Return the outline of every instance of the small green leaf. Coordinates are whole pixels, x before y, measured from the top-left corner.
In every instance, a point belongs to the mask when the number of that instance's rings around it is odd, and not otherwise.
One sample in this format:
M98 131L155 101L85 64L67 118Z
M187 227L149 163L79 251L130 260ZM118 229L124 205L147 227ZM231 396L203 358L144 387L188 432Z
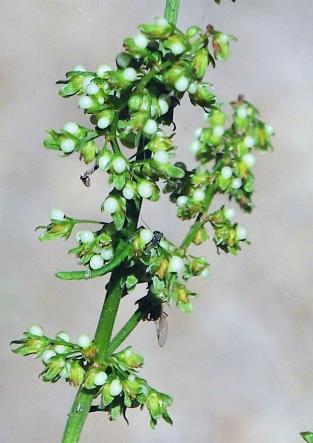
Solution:
M305 431L307 432L304 432L300 433L300 434L304 440L308 443L313 443L313 433L311 432Z

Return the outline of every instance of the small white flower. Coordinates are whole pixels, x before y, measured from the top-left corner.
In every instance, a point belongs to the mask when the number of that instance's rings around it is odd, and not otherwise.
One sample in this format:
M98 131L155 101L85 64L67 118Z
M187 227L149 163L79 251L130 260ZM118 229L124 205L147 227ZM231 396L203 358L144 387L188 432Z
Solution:
M106 261L110 260L113 256L113 249L111 248L107 249L102 249L100 253L101 257Z
M163 17L160 17L156 19L156 24L161 27L165 27L169 25L169 23L167 19Z
M153 188L152 184L147 181L143 181L139 184L138 188L138 192L141 197L147 199L151 197L153 192Z
M83 230L85 231L81 231L80 236L80 241L85 244L88 243L92 242L94 240L94 236L93 232L92 232L88 230Z
M84 78L81 85L83 90L86 91L87 88L90 84L94 78L94 76L86 76L88 77L84 77Z
M112 69L109 65L103 64L101 65L99 65L97 69L97 73L96 71L98 77L103 78L107 72L112 71Z
M94 95L98 93L99 91L99 87L94 83L90 83L86 88L86 92L90 95Z
M159 97L158 102L160 108L161 114L162 115L163 115L167 113L169 109L169 105L168 101L167 96L163 95Z
M56 345L54 348L55 352L60 355L64 354L66 351L66 347L63 345Z
M60 144L60 147L63 152L68 154L74 151L76 143L75 142L73 139L67 138L69 139L63 139Z
M152 239L154 234L153 233L150 229L141 229L139 234L142 241L146 244L150 243Z
M123 189L122 193L123 195L126 200L132 200L134 198L135 194L133 187L129 186L131 185L126 185Z
M221 174L224 179L228 179L232 176L233 172L232 168L228 166L224 166L221 170Z
M246 227L238 225L236 229L236 236L238 240L245 240L247 238L248 232Z
M267 135L272 135L274 133L274 129L271 125L267 124L265 126L265 131Z
M131 60L131 56L128 54L124 52L120 52L116 57L116 63L119 67L124 68L126 68L129 64Z
M104 129L108 127L111 123L110 119L108 117L104 116L105 117L102 117L98 120L97 125L100 129Z
M99 255L93 255L90 260L89 264L91 269L96 270L97 270L103 267L104 263L104 262L103 258Z
M123 173L126 169L127 168L127 164L124 158L122 157L116 157L112 162L112 166L115 172L119 174Z
M182 75L175 83L175 89L180 92L183 92L187 90L189 85L189 79L187 77L183 76Z
M128 68L126 68L123 72L123 78L127 81L131 82L135 81L137 77L137 73L135 69L130 67Z
M107 153L104 154L100 156L98 161L99 169L103 170L107 170L106 169L111 159L111 156Z
M190 146L190 149L193 154L195 154L200 150L201 146L201 145L200 141L196 140L195 141L194 140Z
M207 268L203 270L200 274L201 277L204 278L208 278L209 276L209 269Z
M64 331L61 331L57 333L56 337L66 342L71 342L70 337L68 333Z
M178 197L176 202L178 207L182 207L186 205L188 201L188 197L186 196L180 196Z
M198 90L199 84L197 82L193 82L189 85L188 90L188 92L191 94L195 94Z
M203 201L205 198L205 192L203 190L199 189L195 190L192 196L194 201L199 202Z
M103 371L101 371L96 374L94 378L94 385L99 386L103 386L106 381L108 377L106 373Z
M254 146L255 142L254 138L250 136L246 136L243 141L245 146L248 148L252 148Z
M29 327L28 332L31 334L37 336L43 336L44 334L43 328L39 325L35 324L33 324Z
M56 354L53 350L47 349L49 350L44 351L44 354L43 352L41 359L42 357L42 361L46 364L48 364L51 359L52 358L56 356Z
M213 129L213 135L217 137L221 137L224 133L225 132L225 128L222 126L215 126Z
M183 271L184 267L184 262L182 258L178 256L172 256L169 262L169 266L168 268L169 272L174 273L180 273Z
M147 46L149 42L149 41L146 37L146 36L140 33L134 37L134 42L136 46L142 49L145 49Z
M159 163L163 164L167 164L169 161L169 156L167 152L165 151L158 151L154 154L153 159Z
M185 49L185 46L180 42L174 42L170 47L171 52L175 55L179 55L183 53Z
M246 118L248 114L247 110L245 106L241 106L237 108L236 112L237 116L241 119L245 119Z
M234 219L235 215L235 210L232 208L227 208L225 209L224 210L224 214L226 219L230 221Z
M105 201L103 205L103 209L110 214L114 214L119 208L119 204L116 198L112 197L108 197Z
M143 129L146 134L151 135L155 134L157 132L158 126L156 121L152 119L149 119L145 124Z
M252 168L255 164L256 160L253 154L247 153L249 154L245 154L242 158L242 160L248 168Z
M63 129L67 132L73 135L74 135L79 131L79 127L76 123L72 122L68 122L64 125Z
M122 391L122 386L119 380L117 379L116 379L111 382L109 390L110 395L114 397L114 396L118 396Z
M231 187L236 190L237 189L239 189L242 185L242 180L239 178L235 178L232 180Z
M89 336L85 334L80 334L77 340L78 345L82 348L86 348L90 345L92 341L90 337Z
M92 107L93 105L93 101L90 97L86 96L81 96L78 101L79 107L82 109L87 109Z
M74 66L72 70L75 71L81 72L85 72L86 70L86 68L82 65L77 65L75 66Z
M65 215L63 211L59 209L52 209L50 213L50 219L53 220L59 221L63 221L65 217Z

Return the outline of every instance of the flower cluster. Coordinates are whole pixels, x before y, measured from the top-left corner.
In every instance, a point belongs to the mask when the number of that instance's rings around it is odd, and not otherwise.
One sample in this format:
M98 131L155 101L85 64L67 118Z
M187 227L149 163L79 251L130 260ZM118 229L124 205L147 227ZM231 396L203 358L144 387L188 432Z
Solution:
M125 418L126 408L146 407L150 415L150 425L155 428L158 419L163 418L166 422L173 423L167 411L172 402L171 397L167 394L159 392L150 386L147 381L137 375L137 370L143 366L143 358L130 347L111 355L103 362L97 363L97 348L88 335L82 333L77 340L77 344L72 342L68 333L64 331L58 332L55 338L50 338L44 335L44 331L39 325L33 324L20 340L16 340L11 343L16 346L13 351L22 356L34 355L41 359L45 369L40 374L44 382L54 382L63 379L72 386L78 386L82 385L85 389L93 391L95 399L99 398L100 402L93 410L106 410L111 421L117 419L122 413Z

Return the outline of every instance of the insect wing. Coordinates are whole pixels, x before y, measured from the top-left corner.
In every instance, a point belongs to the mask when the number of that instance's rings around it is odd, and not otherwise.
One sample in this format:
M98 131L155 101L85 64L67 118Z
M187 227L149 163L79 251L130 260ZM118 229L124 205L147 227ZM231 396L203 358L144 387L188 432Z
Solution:
M168 334L168 330L167 313L166 315L163 311L159 319L155 321L156 326L158 342L160 347L162 347L165 345L167 338Z

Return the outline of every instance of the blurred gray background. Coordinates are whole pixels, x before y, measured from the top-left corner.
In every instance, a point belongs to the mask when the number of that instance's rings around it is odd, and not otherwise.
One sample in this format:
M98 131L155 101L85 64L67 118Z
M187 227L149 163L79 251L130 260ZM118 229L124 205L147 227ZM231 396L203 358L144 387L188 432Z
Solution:
M236 35L239 40L232 45L230 60L209 71L207 79L214 83L217 95L227 103L241 93L259 107L263 119L276 127L275 152L257 158L255 210L251 216L238 215L238 219L249 227L252 244L235 257L216 253L212 245L203 246L199 253L207 256L211 264L210 280L191 283L201 295L195 302L193 315L184 315L173 308L169 312L169 338L165 349L158 349L153 324L143 324L127 341L145 356L144 375L156 388L173 393L175 401L170 411L175 423L173 427L161 423L155 431L149 430L147 413L136 411L129 414L131 424L128 428L124 421L109 423L105 415L94 414L89 417L81 439L82 443L107 441L135 443L152 442L291 443L300 441L299 431L313 428L313 304L311 263L312 259L312 91L313 5L311 0L242 0L234 4L227 0L219 7L211 0L182 0L178 26L215 24L216 28ZM45 245L38 242L34 226L47 223L50 209L59 206L69 215L80 217L100 217L100 204L108 190L101 173L93 178L91 190L82 186L78 177L86 168L75 158L64 160L41 147L45 128L61 128L66 121L88 122L77 109L77 98L65 100L58 96L55 81L64 78L64 73L76 64L83 64L92 70L102 63L112 64L125 36L135 35L137 23L147 22L163 13L163 1L89 0L2 0L0 20L1 61L1 152L1 295L2 299L1 346L1 441L8 443L59 442L75 391L61 382L53 385L39 381L37 375L41 369L40 361L14 356L7 345L33 322L41 323L49 336L64 328L74 337L83 332L93 335L104 295L104 279L81 282L61 282L53 276L55 270L76 269L75 259L66 255L71 244L60 241ZM144 220L154 229L159 229L177 243L188 229L188 223L175 220L175 208L164 197L159 204L144 204ZM188 151L193 129L202 124L202 112L196 111L186 100L177 113L178 126L176 139L181 158L193 161ZM123 303L118 322L120 326L132 311L135 295Z

